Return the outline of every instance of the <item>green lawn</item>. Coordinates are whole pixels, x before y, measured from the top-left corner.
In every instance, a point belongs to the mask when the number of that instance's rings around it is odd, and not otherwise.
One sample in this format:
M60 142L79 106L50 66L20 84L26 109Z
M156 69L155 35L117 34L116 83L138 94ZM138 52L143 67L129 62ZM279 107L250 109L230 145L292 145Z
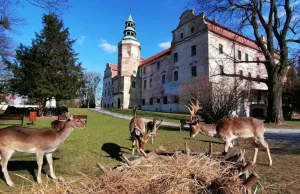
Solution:
M57 176L63 176L67 181L79 175L80 171L88 176L101 175L100 171L96 166L97 163L102 163L107 169L112 168L122 162L120 155L123 153L129 157L131 153L131 142L129 139L129 120L116 118L85 109L68 109L75 114L88 114L88 119L87 128L83 130L74 130L69 137L53 154L54 160L54 166ZM265 165L269 162L265 151L259 151L257 164L254 168L261 177L260 183L265 189L265 193L295 193L300 190L300 186L292 183L296 183L300 175L299 169L300 163L300 147L286 147L274 144L270 146L274 164L271 168ZM219 140L199 135L190 140L188 132L179 132L179 127L167 127L161 126L159 130L154 144L148 143L146 147L146 151L152 151L161 144L168 150L172 151L184 149L184 143L187 142L192 151L206 151L210 141L215 142L214 147L215 151L223 151L223 146ZM8 164L9 173L15 184L15 188L9 188L4 181L1 172L0 191L11 193L26 193L32 185L29 181L35 181L35 174L37 170L35 155L23 153L15 153ZM29 127L40 128L50 128L50 122L57 118L49 119L39 118L34 125ZM49 173L49 166L45 163L43 170L42 179L46 182L46 177L45 173ZM246 149L246 157L251 159L253 153L251 149ZM170 113L165 113L167 118L178 118L175 116L170 116ZM140 117L143 113L139 110L138 114ZM250 146L247 145L241 145L246 148ZM16 174L23 176L25 179L18 176ZM152 117L150 113L147 113L149 117Z

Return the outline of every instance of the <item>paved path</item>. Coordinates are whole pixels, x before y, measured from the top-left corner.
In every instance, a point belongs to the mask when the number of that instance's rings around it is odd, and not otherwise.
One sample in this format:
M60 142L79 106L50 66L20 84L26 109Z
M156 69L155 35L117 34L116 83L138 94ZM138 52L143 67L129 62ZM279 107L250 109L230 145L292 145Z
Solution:
M266 138L268 142L281 144L285 144L300 145L300 129L290 129L270 128L266 128L265 137ZM91 109L91 110L116 117L127 119L129 120L132 119L132 116L125 115L108 111L103 109ZM167 126L171 126L178 127L179 130L179 122L177 123L171 122L167 122L163 121L161 125ZM144 121L146 122L150 121L150 119L143 118Z

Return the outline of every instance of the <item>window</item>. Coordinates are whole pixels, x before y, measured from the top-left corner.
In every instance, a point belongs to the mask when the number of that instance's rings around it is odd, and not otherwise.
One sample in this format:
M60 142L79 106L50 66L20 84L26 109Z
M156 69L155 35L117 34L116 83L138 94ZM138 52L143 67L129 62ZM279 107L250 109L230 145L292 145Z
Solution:
M220 73L222 76L224 73L224 67L221 65L219 65Z
M144 89L146 89L146 80L144 80Z
M151 97L149 101L149 104L152 105L153 105L153 98Z
M160 98L157 98L157 103L160 103Z
M249 57L247 53L245 53L245 60L248 61L248 57Z
M180 34L181 40L183 37L183 33Z
M157 64L157 70L161 69L160 68L160 61L158 61Z
M174 97L174 103L179 103L179 97L180 96L176 95Z
M146 74L146 67L144 67L143 70L143 74Z
M178 71L174 71L174 81L178 81Z
M162 75L162 84L165 84L165 75Z
M168 102L168 97L166 96L164 96L163 101L164 104L167 104Z
M194 27L191 27L191 33L195 32L194 31Z
M191 48L191 56L195 56L196 54L196 45L193 45Z
M174 62L177 62L178 60L178 53L174 53Z
M142 99L142 105L145 105L145 99Z
M251 72L248 72L248 77L251 78Z
M240 79L242 79L243 73L243 71L241 70L239 71Z
M149 84L150 89L152 86L152 79L151 77Z
M219 44L219 54L223 54L223 45L221 44Z
M136 82L132 82L131 84L132 88L135 88L136 86Z
M238 54L238 59L241 60L241 51L239 49Z
M259 65L259 57L256 58L257 62L257 65Z
M195 66L191 67L191 73L192 77L196 77L197 75L197 68L198 67Z
M260 75L257 75L257 82L260 83Z

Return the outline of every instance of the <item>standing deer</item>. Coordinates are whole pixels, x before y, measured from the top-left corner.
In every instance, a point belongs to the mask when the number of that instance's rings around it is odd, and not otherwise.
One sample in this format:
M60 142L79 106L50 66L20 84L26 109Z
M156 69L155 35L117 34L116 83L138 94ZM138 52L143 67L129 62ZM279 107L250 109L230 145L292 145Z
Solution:
M210 124L210 125L199 122L199 120L195 121L191 126L190 137L194 137L199 132L205 135L218 138L225 141L224 152L226 153L230 147L234 147L232 141L241 138L249 140L255 148L254 153L253 160L253 164L255 164L257 159L258 150L258 146L257 141L260 142L263 147L266 148L269 160L269 166L272 166L272 161L269 148L267 143L264 139L264 134L265 130L263 122L257 119L250 117L245 118L224 118L217 121L216 124ZM198 101L196 104L191 103L190 108L197 112L199 109L199 101L195 100Z
M36 153L38 167L37 180L38 184L42 182L41 177L41 172L43 161L44 154L45 155L50 167L50 175L53 179L57 179L53 169L53 163L52 154L58 147L58 146L64 142L73 130L75 128L82 129L86 128L85 127L84 123L79 119L75 117L73 120L67 121L62 129L58 131L50 130L52 129L46 130L40 129L28 128L17 126L11 126L1 129L0 130L0 151L2 171L7 184L12 187L14 184L10 178L7 169L7 164L12 155L16 151L30 153Z
M153 121L149 121L147 124L147 133L149 133L149 131L153 133L152 137L150 138L152 138L151 142L153 145L154 139L155 136L156 138L156 133L161 124L163 120L162 118L160 122L161 123L156 124L157 120L156 118L153 118Z
M134 155L135 144L137 148L138 153L139 151L140 153L140 149L145 149L145 145L147 144L148 140L148 138L152 136L155 132L146 133L145 124L142 118L136 117L137 107L134 107L133 110L134 116L131 120L129 124L129 128L132 142L132 155Z

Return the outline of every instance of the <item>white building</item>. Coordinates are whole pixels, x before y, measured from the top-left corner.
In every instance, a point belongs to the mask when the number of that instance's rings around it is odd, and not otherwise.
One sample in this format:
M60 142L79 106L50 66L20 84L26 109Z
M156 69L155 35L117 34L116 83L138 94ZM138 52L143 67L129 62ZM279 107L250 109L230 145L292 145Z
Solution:
M179 95L182 91L184 85L193 81L195 77L203 75L208 75L211 83L217 83L222 79L228 79L229 83L238 78L228 77L223 76L222 73L254 78L267 78L267 73L264 65L253 61L263 61L264 58L254 41L227 28L218 24L216 20L212 21L206 18L204 13L197 15L194 14L193 10L186 10L181 16L178 26L172 32L173 36L171 47L145 60L141 58L141 54L140 43L136 40L135 24L131 16L131 14L125 24L124 36L118 45L118 65L109 64L108 62L104 73L103 90L103 98L102 105L104 108L113 107L126 109L135 106L140 106L142 110L160 111L167 112L187 112L186 108L179 98ZM266 115L267 100L267 85L258 81L252 83L249 99L244 99L244 113L248 116L262 116Z

